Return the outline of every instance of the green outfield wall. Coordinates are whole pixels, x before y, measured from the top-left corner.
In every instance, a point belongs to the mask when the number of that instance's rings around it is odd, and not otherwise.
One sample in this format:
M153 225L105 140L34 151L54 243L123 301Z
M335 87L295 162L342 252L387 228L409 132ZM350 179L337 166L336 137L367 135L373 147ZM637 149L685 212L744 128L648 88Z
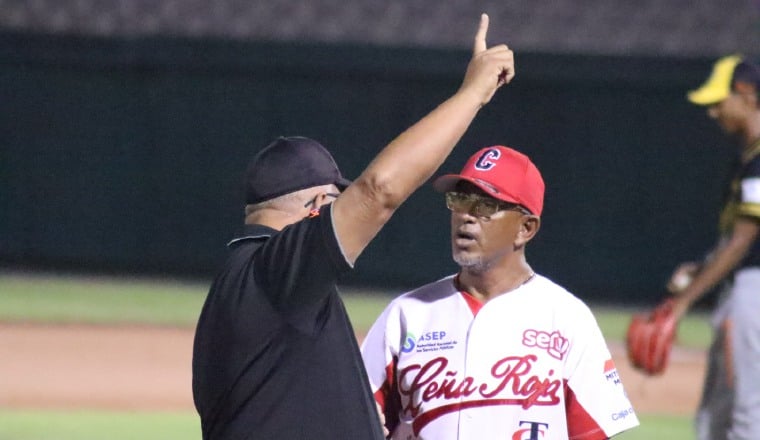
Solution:
M457 89L470 55L461 50L170 39L112 39L14 34L1 34L0 39L0 257L3 266L210 276L225 256L225 244L242 222L242 175L247 159L276 135L314 136L331 149L347 177L355 177L382 146ZM730 145L701 109L688 105L684 94L707 74L712 60L523 53L516 47L517 78L485 108L441 171L455 171L478 147L503 143L528 153L542 170L547 186L543 225L527 253L534 268L562 283L585 299L615 302L642 302L657 298L671 268L681 260L699 256L712 244L721 192L731 162ZM448 216L441 197L427 185L412 196L362 256L346 284L401 288L435 279L456 270L449 257Z

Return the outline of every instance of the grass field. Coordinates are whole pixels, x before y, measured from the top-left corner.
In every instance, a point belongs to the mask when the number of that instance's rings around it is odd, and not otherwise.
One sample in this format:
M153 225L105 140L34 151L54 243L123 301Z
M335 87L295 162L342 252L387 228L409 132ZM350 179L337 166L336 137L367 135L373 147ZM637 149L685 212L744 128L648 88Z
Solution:
M104 324L113 323L192 327L196 321L208 287L206 283L143 279L124 279L8 273L0 273L0 322L81 323ZM200 439L198 418L194 413L162 413L46 410L34 411L22 411L11 408L0 408L0 440L38 440L139 439L143 440ZM653 414L640 415L643 426L615 438L622 440L644 440L657 439L684 440L693 438L690 418L674 417ZM347 291L345 303L357 331L366 330L392 297L364 291ZM592 308L608 341L621 340L632 311L606 307ZM679 329L679 344L703 349L709 339L709 328L703 315L692 315L683 321Z
M0 273L0 321L13 322L114 324L136 324L182 326L194 327L208 289L208 283L149 279L40 275L31 276L13 273ZM362 290L343 289L346 306L357 331L367 330L392 297L388 294ZM607 340L622 340L633 310L604 307L591 307ZM679 327L679 344L687 347L704 348L710 338L710 330L705 315L691 314L682 321Z
M35 411L21 411L20 410L0 410L0 439L7 440L155 440L200 440L200 424L197 415L191 412L165 412L155 413L133 412L45 410Z
M140 413L76 411L26 411L0 410L0 438L7 440L161 440L200 440L200 428L198 417L193 413ZM642 425L635 429L615 437L616 440L653 440L657 439L678 440L685 440L693 438L690 422L683 418L651 415L641 417Z
M0 414L0 438L7 440L101 440L105 439L114 440L200 440L200 428L198 417L193 413L139 413L76 411L25 411L3 410ZM652 440L656 439L685 440L693 438L690 422L682 418L665 416L647 415L642 418L642 426L614 438L618 440Z

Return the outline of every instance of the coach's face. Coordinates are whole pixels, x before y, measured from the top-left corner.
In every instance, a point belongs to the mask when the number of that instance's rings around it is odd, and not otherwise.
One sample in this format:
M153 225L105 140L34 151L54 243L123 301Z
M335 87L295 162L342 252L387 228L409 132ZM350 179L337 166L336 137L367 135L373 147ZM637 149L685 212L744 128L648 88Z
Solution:
M517 252L522 252L526 243L534 236L540 226L540 219L518 205L500 201L489 196L477 187L468 183L461 183L455 192L446 194L447 205L451 211L451 242L453 259L460 267L475 271L483 271L508 262L510 256Z

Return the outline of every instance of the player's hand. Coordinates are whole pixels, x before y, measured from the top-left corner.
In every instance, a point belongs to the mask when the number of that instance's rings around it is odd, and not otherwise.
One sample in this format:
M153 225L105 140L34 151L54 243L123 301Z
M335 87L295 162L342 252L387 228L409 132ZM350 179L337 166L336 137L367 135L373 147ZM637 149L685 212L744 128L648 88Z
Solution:
M460 90L472 93L484 104L488 103L498 88L510 82L515 77L514 57L513 52L504 44L487 47L486 39L489 23L489 17L485 13L481 15L480 24L474 40L472 57L470 61Z
M693 262L688 262L680 265L675 270L666 286L667 290L672 294L677 295L684 291L689 285L700 268L700 264Z

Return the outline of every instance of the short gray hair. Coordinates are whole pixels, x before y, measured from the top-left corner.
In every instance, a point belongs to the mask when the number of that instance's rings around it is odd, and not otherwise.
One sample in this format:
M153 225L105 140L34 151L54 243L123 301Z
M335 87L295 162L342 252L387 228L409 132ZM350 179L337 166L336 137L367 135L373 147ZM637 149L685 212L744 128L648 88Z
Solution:
M301 205L307 202L310 194L311 188L300 190L282 195L268 200L253 204L249 204L245 206L245 215L247 216L254 212L264 209L277 209L288 210L294 206Z

